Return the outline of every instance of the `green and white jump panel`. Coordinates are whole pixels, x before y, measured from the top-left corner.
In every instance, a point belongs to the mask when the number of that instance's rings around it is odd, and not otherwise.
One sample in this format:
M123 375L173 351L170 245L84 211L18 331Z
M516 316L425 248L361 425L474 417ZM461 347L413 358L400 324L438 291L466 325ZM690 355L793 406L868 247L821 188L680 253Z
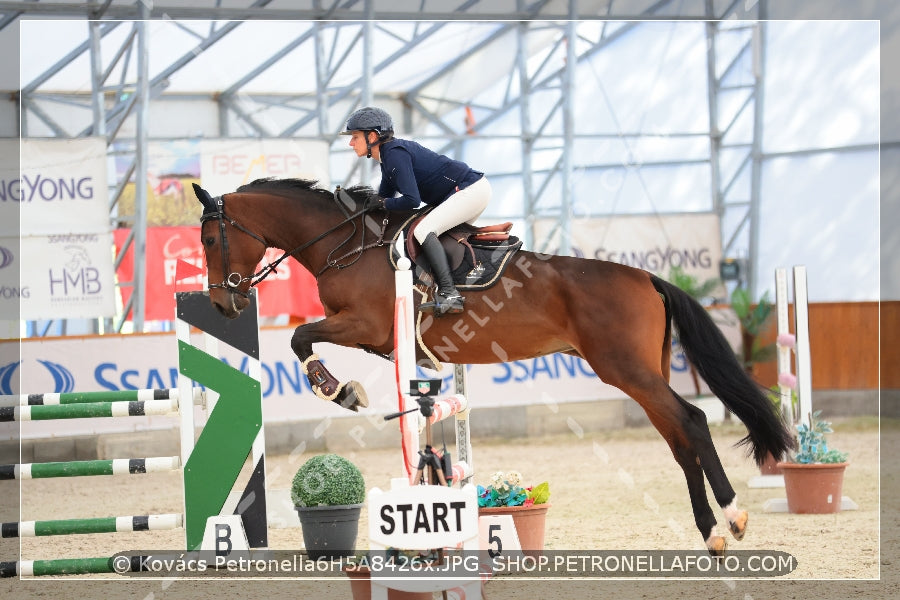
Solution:
M236 319L226 319L214 309L206 292L176 293L177 316L176 325L179 359L178 389L182 397L188 397L196 381L207 390L207 419L198 438L194 440L194 413L190 410L181 410L181 447L184 483L184 525L187 550L197 550L201 546L208 517L233 514L240 515L249 546L254 549L268 547L266 508L265 460L258 327L258 307L255 293L250 294L251 302ZM244 373L219 359L219 343L226 344L247 358L248 372ZM228 506L228 495L236 485L239 474L248 457L252 456L252 472L236 506ZM203 349L193 345L191 328L202 330Z

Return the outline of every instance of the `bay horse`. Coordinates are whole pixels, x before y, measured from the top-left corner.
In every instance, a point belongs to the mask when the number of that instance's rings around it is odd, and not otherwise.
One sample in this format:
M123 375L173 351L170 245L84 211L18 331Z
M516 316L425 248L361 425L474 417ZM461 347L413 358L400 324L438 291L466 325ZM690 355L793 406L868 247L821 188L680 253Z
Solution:
M737 506L736 496L717 454L703 411L684 400L668 384L673 321L685 354L712 391L746 427L749 433L740 442L760 465L768 453L781 458L795 442L764 390L745 373L729 344L704 308L681 289L646 271L613 262L519 251L510 263L500 283L482 291L466 291L464 313L422 318L421 339L431 356L418 347L416 359L433 358L460 364L487 364L526 359L558 352L583 358L601 380L623 391L640 405L669 446L686 479L695 522L711 555L722 556L727 542L716 530L716 519L706 496L704 475L735 539L743 539L749 514ZM369 187L354 187L339 193L315 187L315 181L263 179L239 187L236 192L213 198L195 183L195 193L203 205L201 240L207 262L211 303L226 317L234 318L249 304L248 291L287 257L292 257L316 277L325 319L297 326L290 343L318 396L352 409L368 405L362 385L353 381L343 384L325 368L312 346L322 341L366 350L386 356L393 352L394 276L388 257L391 236L411 215L367 206L374 193ZM285 251L275 263L256 270L269 246Z

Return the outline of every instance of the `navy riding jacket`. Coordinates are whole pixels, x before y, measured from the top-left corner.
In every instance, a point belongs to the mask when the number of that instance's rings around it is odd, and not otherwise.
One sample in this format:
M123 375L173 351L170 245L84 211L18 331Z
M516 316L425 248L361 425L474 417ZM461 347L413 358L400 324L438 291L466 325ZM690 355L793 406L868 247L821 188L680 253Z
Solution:
M439 154L413 141L398 139L394 139L380 145L380 154L382 178L379 188L379 196L385 198L385 208L392 210L408 210L418 208L422 202L432 206L437 206L453 193L470 185L482 177L483 173L472 169L465 163Z

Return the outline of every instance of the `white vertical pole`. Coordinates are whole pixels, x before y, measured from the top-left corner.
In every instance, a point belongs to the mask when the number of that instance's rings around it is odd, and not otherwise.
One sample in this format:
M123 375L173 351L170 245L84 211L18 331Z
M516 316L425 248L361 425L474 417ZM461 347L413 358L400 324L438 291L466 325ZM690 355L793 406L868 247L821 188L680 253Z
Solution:
M775 274L776 291L777 331L777 336L790 335L788 307L787 276L785 268L777 268ZM793 424L793 415L791 399L792 390L789 386L782 384L779 378L780 404L781 411L787 423ZM777 368L779 376L783 373L791 373L791 346L777 344Z
M795 322L796 345L795 349L796 373L798 382L797 389L800 412L800 421L803 422L809 418L813 411L812 402L811 363L809 344L808 302L807 289L807 275L805 266L794 266L793 271Z
M194 414L195 408L193 400L193 381L179 371L178 379L179 401L181 466L185 465L193 450L195 425ZM190 345L190 324L176 317L175 325L177 341Z
M415 331L412 263L405 255L404 236L400 235L397 242L397 249L401 256L398 260L398 268L395 272L395 368L398 391L398 412L417 407L416 403L408 393L410 381L416 378L415 359ZM400 417L402 437L402 458L404 471L411 481L417 471L419 445L418 410Z

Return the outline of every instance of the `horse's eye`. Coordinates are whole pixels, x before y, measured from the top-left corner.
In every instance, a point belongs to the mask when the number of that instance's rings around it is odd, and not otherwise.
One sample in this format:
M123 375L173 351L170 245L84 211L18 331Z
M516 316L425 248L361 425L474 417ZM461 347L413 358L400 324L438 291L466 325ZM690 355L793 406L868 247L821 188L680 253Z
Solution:
M212 247L215 243L216 239L213 237L208 237L203 240L203 244L208 247Z

